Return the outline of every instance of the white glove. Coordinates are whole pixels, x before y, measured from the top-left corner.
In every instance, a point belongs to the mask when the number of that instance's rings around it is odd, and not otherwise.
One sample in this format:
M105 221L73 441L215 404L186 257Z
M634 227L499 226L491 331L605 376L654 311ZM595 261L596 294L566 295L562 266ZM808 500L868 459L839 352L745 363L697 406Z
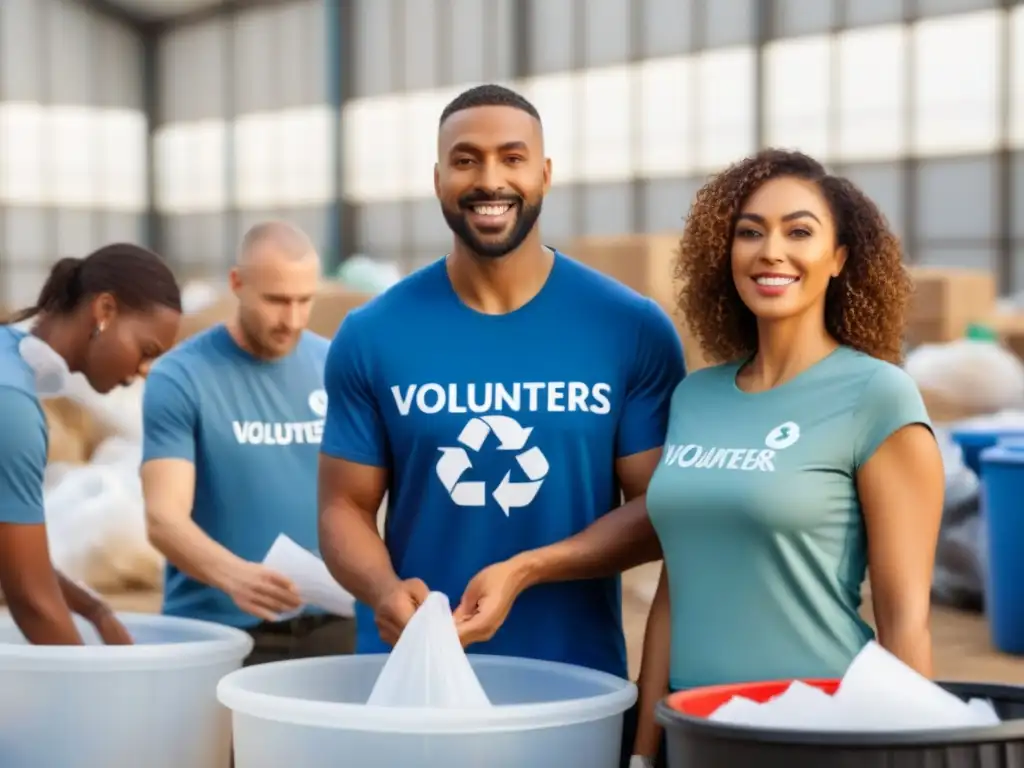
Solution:
M646 756L634 755L630 758L629 768L654 768L654 762L652 758Z

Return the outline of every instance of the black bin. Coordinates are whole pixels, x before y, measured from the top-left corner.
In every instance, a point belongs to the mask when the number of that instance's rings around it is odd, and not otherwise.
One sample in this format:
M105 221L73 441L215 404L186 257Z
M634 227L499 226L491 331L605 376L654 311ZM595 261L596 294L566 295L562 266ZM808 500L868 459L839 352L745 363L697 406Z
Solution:
M665 728L668 768L1024 768L1024 687L969 683L938 683L941 687L966 701L972 698L990 699L1003 722L995 727L932 731L904 731L888 733L825 732L789 730L771 730L712 722L706 719L716 708L738 694L762 702L784 691L790 682L716 687L672 695L658 704L655 718ZM832 693L839 681L803 681Z

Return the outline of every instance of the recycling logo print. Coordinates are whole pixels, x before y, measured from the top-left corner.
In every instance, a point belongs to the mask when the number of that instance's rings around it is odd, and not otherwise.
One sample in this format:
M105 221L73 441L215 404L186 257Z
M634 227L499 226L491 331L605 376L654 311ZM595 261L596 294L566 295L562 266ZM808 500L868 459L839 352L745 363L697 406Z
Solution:
M512 510L528 506L537 495L549 470L549 462L538 447L525 448L533 427L524 428L513 418L503 415L489 415L470 419L457 438L460 445L439 448L441 455L436 466L436 473L456 505L466 507L481 507L486 505L487 493L486 483L481 481L463 481L462 477L473 466L469 451L478 453L489 435L493 433L499 442L498 451L516 452L515 459L529 481L511 482L511 469L505 475L491 495L508 518Z

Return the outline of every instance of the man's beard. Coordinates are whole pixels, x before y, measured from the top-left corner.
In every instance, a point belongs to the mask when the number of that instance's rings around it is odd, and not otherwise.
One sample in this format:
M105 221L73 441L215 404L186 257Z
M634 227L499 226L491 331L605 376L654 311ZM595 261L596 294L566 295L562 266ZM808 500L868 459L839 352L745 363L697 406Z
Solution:
M258 324L250 323L243 312L239 319L239 325L243 336L256 357L266 360L276 359L287 352L275 347L269 338L261 335Z
M512 199L473 193L462 198L457 209L452 210L441 204L442 213L450 229L473 253L486 258L501 258L518 248L534 228L539 218L542 208L542 198L535 204L529 204L520 198ZM499 240L481 240L471 227L467 219L466 208L474 203L507 202L517 209L515 221L507 235Z

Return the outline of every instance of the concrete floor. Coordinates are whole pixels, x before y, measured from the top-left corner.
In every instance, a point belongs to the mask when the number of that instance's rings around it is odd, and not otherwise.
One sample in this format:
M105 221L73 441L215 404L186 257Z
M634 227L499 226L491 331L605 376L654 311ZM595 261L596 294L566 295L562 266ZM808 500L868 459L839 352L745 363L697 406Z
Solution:
M982 615L966 613L936 606L933 610L932 625L936 678L948 680L988 681L1024 685L1024 658L1013 657L998 653L991 648L986 621ZM631 674L635 677L639 668L644 632L649 604L657 578L659 565L636 568L624 576L624 615L629 653ZM151 593L130 593L110 597L117 610L150 612L159 610L159 595ZM867 616L870 621L870 604L868 600Z

